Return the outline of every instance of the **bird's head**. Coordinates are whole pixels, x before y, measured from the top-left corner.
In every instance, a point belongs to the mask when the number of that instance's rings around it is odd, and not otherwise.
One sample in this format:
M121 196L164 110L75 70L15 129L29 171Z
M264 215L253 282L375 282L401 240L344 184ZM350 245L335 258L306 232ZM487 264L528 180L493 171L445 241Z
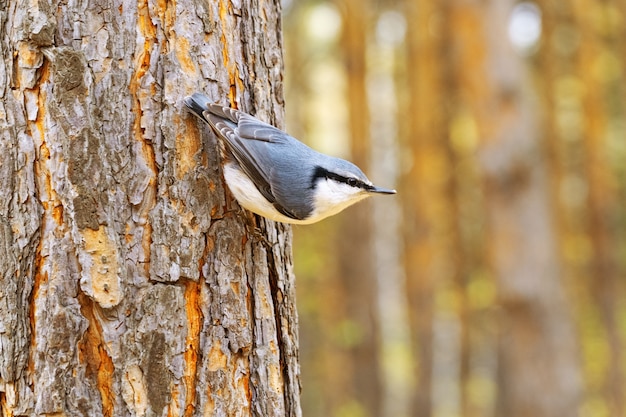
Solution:
M313 173L311 186L314 192L314 214L325 217L335 214L353 204L374 194L396 194L395 190L387 189L375 186L356 165L342 159L334 158L329 163L322 165L317 165Z

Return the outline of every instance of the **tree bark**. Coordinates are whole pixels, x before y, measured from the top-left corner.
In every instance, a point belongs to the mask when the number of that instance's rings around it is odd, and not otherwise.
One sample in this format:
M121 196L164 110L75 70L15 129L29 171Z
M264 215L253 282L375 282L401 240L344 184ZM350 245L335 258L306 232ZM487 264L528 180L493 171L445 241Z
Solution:
M239 208L223 185L216 144L209 131L183 110L182 97L199 89L221 103L234 105L278 126L282 123L282 68L280 2L163 0L58 2L11 0L0 8L0 201L0 404L4 415L176 416L215 415L300 416L297 320L289 227L257 218Z

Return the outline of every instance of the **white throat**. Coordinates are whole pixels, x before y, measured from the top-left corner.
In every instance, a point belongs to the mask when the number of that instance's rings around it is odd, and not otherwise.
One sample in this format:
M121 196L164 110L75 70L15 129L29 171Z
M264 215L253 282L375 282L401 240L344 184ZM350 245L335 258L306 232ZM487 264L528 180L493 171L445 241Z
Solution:
M361 189L349 186L350 185L342 183L329 179L322 179L317 182L314 195L315 209L310 218L316 218L315 222L338 213L348 207L368 197L368 193Z

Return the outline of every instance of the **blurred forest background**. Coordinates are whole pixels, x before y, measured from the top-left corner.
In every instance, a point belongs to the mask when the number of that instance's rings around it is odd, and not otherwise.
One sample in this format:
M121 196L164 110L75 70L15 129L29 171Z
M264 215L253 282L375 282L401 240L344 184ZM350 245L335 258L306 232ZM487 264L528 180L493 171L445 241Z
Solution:
M626 0L589 0L517 2L512 0L283 0L286 61L287 131L318 149L356 162L377 185L397 188L398 196L373 198L315 226L294 227L303 384L303 412L306 417L430 416L585 417L626 416L626 20Z

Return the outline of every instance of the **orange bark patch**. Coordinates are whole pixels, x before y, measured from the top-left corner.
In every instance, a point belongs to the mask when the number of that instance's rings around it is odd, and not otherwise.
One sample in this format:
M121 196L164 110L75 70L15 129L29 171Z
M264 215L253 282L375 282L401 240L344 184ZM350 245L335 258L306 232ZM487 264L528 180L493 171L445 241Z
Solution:
M138 28L145 40L144 42L143 49L138 55L135 61L135 70L131 78L129 88L134 98L133 107L135 114L134 129L137 139L143 140L143 134L141 126L141 121L142 111L138 96L141 80L148 70L150 66L152 49L156 40L156 28L150 18L147 0L139 0L138 5Z
M39 91L37 120L36 118L33 129L32 122L29 122L29 128L36 131L42 144L39 150L38 156L34 163L34 167L35 177L44 180L38 186L44 189L39 193L45 201L41 201L43 209L47 212L50 206L49 201L54 194L51 183L51 177L47 167L47 162L50 158L50 153L45 141L45 130L44 125L46 94L37 87ZM29 309L29 318L32 340L36 341L36 303L40 294L40 289L48 280L48 272L45 270L46 260L41 254L43 243L43 238L38 245L35 257L34 278L33 288L31 294ZM41 73L39 81L40 85L45 83L49 78L49 64L46 59L41 69ZM48 217L45 212L42 218L41 230L46 230L46 221ZM30 373L34 375L34 363L30 358L28 365ZM61 223L62 221L62 207L59 202L57 207L61 207ZM35 349L34 341L31 347L31 351ZM59 218L53 215L52 217L58 222Z
M2 413L3 417L11 417L14 415L12 411L10 406L7 403L6 399L6 395L4 392L0 392L0 410L2 410Z
M226 39L227 23L226 19L228 15L228 9L227 2L223 0L218 2L219 12L219 17L221 24L222 28L221 41L223 47L222 51L223 57L223 61L226 68L230 66L229 61L228 51L226 47L227 43Z
M238 387L244 394L247 399L247 404L251 406L252 400L252 391L250 388L250 377L249 373L244 373L238 381Z
M173 26L176 20L176 0L163 0L166 4L165 14L163 19L163 23L164 27L168 30Z
M262 317L265 318L269 318L273 317L274 313L273 310L273 306L270 301L269 301L267 296L267 292L264 291L260 296L261 305L260 305Z
M89 271L91 278L91 288L93 299L101 306L105 308L109 308L119 304L122 296L120 290L118 252L114 241L109 237L106 227L101 225L98 230L85 229L81 232L84 240L85 250L91 257L91 266Z
M153 43L156 37L156 26L152 22L151 17L150 19L148 0L138 0L138 16L139 18L138 23L140 31L146 39L146 44Z
M199 301L201 286L198 282L190 281L185 281L185 304L188 325L186 341L186 349L184 353L184 359L185 367L183 377L186 392L184 416L192 416L194 411L194 407L196 396L196 376L200 336L202 326L203 318L202 312L200 308Z
M33 343L30 349L35 349L36 333L36 303L39 296L41 286L48 281L48 273L44 270L45 262L44 258L41 255L42 242L40 242L35 257L35 267L33 288L31 294L31 298L29 308L29 317L31 336ZM34 364L30 357L28 366L32 376L34 372Z
M177 59L181 66L181 69L186 73L193 76L196 72L196 65L192 60L189 51L189 42L186 38L182 37L177 37L176 40L175 51Z
M57 222L56 223L60 225L63 224L63 206L61 205L57 205L53 208L52 215L53 219Z
M175 23L176 17L176 0L157 0L155 6L155 11L161 21L163 30L171 35L174 35L174 33L171 29Z
M227 356L222 352L221 347L221 342L216 339L210 350L208 358L208 367L209 371L216 371L225 368L227 364Z
M177 410L179 409L179 399L180 393L178 389L178 386L173 386L170 394L171 396L170 404L168 406L167 411L168 409L167 416L167 417L171 417L178 416Z
M219 17L222 29L221 33L221 37L223 61L229 77L229 87L230 85L228 96L231 107L238 108L235 101L237 89L243 90L243 82L240 78L236 64L231 62L228 50L228 41L226 34L231 32L227 18L230 10L230 2L229 2L223 0L219 2Z
M269 385L274 392L282 394L283 392L283 385L282 378L279 366L274 363L270 364L268 369Z
M19 42L18 46L19 62L21 67L30 68L34 68L38 67L41 62L41 52L26 42Z
M131 225L128 223L126 223L125 228L125 236L124 234L126 244L130 244L132 241L133 240L132 229Z
M240 75L238 67L235 67L234 73L231 77L230 100L232 106L237 108L235 101L235 95L237 90L242 91L245 89L242 77Z
M112 386L113 382L114 366L111 358L106 350L102 335L102 329L100 324L94 313L94 306L92 301L85 294L80 294L78 298L83 316L88 320L89 324L88 328L78 346L79 350L79 360L86 364L87 374L88 377L95 376L97 387L100 393L102 404L103 415L106 417L114 416L114 395Z
M212 416L214 415L215 405L215 401L213 398L210 385L209 384L207 391L207 399L203 412L203 416Z
M230 282L230 285L231 289L235 295L239 296L241 288L241 284L238 282Z
M156 41L156 27L152 22L150 18L147 0L138 0L138 27L140 32L145 39L143 49L139 54L134 63L135 69L130 81L129 87L133 100L132 110L135 115L133 126L134 138L141 143L141 153L147 165L155 175L150 179L148 187L154 189L156 186L156 176L158 171L155 158L154 150L151 143L144 138L144 134L141 124L141 120L143 113L140 100L140 94L147 94L140 91L141 80L148 70L150 65L151 57L151 51ZM150 249L152 229L149 222L145 222L144 231L142 241L142 247L144 251L145 267L146 274L149 274ZM151 192L156 196L156 191L145 191ZM151 202L154 204L154 197Z
M215 241L212 237L208 236L207 235L206 242L206 247L205 252L210 253L208 252L213 252L215 248Z

